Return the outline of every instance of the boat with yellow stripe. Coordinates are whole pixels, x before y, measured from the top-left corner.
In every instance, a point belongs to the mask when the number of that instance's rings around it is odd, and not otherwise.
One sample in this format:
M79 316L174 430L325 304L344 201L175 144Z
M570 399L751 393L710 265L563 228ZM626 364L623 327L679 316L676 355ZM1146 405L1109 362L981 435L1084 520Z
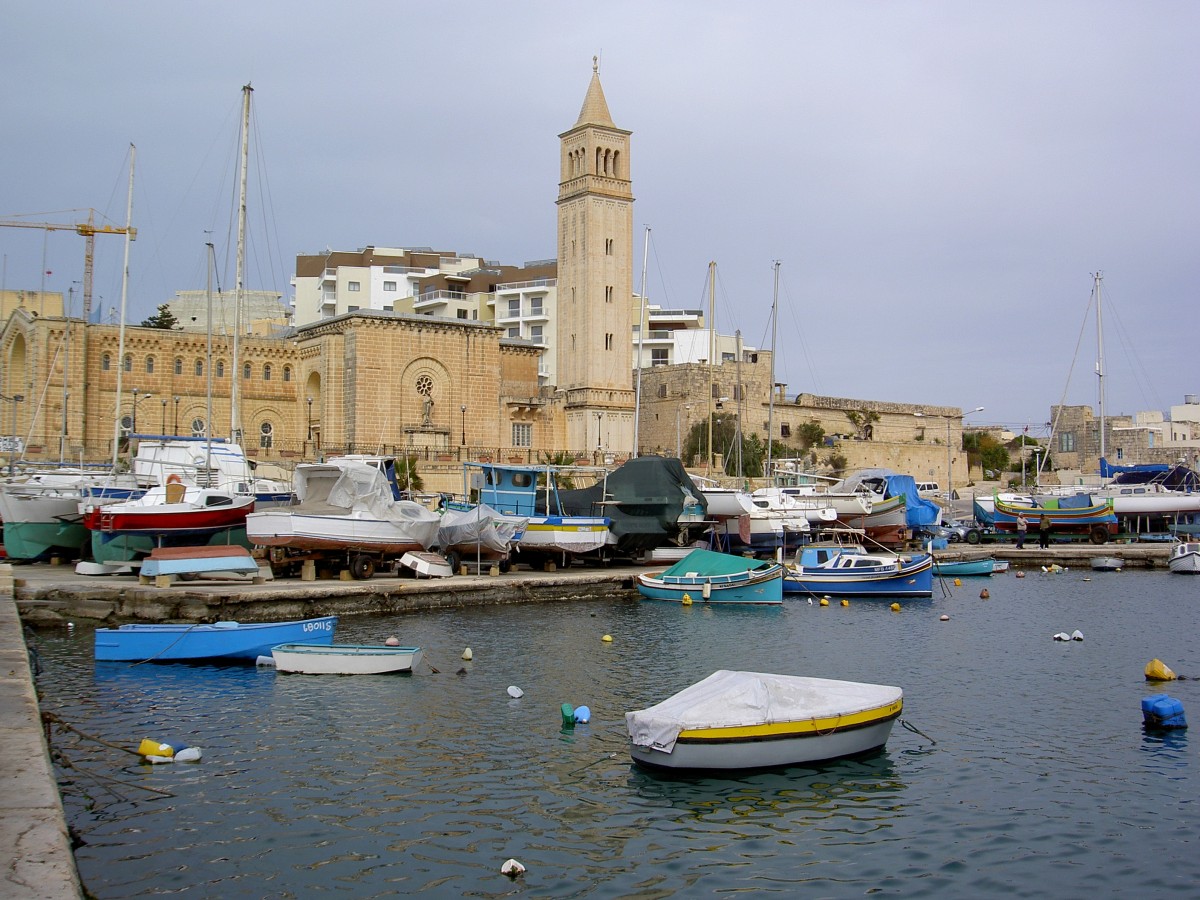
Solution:
M650 708L625 714L634 762L652 768L696 770L756 769L820 762L869 753L883 747L904 705L901 687L778 674L721 670Z

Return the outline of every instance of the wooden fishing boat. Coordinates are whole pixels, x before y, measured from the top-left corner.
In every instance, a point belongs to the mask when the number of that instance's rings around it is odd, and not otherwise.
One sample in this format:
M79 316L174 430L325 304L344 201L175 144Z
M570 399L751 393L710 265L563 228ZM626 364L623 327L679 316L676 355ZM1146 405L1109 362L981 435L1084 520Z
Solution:
M352 675L359 674L385 674L411 671L423 658L422 648L385 645L287 643L272 648L271 653L278 671L287 673Z
M854 597L889 597L928 598L932 596L933 559L930 554L903 555L881 552L869 553L857 546L823 546L813 545L797 551L795 562L786 567L783 582L784 593Z
M283 622L251 623L224 621L208 624L128 624L113 628L96 628L94 640L95 659L99 661L162 662L237 662L252 663L260 656L269 655L273 647L284 643L331 644L338 617L331 616L311 619Z
M662 572L639 574L636 579L639 592L645 598L681 602L691 601L709 603L782 604L782 579L784 568L781 564L702 549L695 549L681 560Z
M819 762L871 752L883 747L903 706L903 691L899 687L787 675L721 670L654 706L625 714L632 758L638 764L652 768L702 770L757 769Z
M1200 574L1200 542L1191 541L1178 543L1173 549L1168 565L1171 573L1190 574Z
M995 570L995 560L990 558L985 559L942 561L934 561L934 572L940 576L990 576Z
M1036 506L1018 501L1010 502L999 496L994 497L992 515L993 523L997 531L1015 533L1018 516L1023 516L1028 523L1030 534L1037 530L1039 521L1043 516L1049 519L1052 532L1087 534L1093 544L1104 544L1118 533L1118 521L1113 509L1111 499L1096 503L1090 495L1083 494L1072 498L1058 498L1056 506Z

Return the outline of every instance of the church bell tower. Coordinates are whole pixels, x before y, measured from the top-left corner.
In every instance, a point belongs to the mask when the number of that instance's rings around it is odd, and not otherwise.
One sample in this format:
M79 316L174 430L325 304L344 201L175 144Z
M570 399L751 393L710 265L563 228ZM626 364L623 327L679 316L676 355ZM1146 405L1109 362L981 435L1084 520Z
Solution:
M631 132L618 128L611 119L594 60L592 77L576 125L560 135L561 169L558 201L557 367L558 387L565 393L566 435L569 448L627 455L635 449L632 332L633 198L631 190L629 148Z

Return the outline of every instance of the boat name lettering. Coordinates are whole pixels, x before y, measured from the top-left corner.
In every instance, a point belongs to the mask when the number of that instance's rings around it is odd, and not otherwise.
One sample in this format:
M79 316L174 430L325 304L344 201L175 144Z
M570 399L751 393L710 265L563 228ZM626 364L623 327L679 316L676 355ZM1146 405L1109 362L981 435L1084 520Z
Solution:
M328 621L321 621L319 622L313 622L305 623L302 630L305 632L322 631L332 631L332 624Z

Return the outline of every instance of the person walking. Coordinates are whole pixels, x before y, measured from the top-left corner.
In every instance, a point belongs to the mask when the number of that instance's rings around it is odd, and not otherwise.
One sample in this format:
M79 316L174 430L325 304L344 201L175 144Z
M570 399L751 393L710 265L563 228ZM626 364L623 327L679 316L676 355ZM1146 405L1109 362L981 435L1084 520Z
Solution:
M1028 521L1022 514L1018 514L1016 521L1016 532L1017 536L1016 549L1023 549L1023 544L1028 532Z
M1045 550L1050 544L1051 525L1050 520L1048 516L1042 515L1038 523L1040 547Z

